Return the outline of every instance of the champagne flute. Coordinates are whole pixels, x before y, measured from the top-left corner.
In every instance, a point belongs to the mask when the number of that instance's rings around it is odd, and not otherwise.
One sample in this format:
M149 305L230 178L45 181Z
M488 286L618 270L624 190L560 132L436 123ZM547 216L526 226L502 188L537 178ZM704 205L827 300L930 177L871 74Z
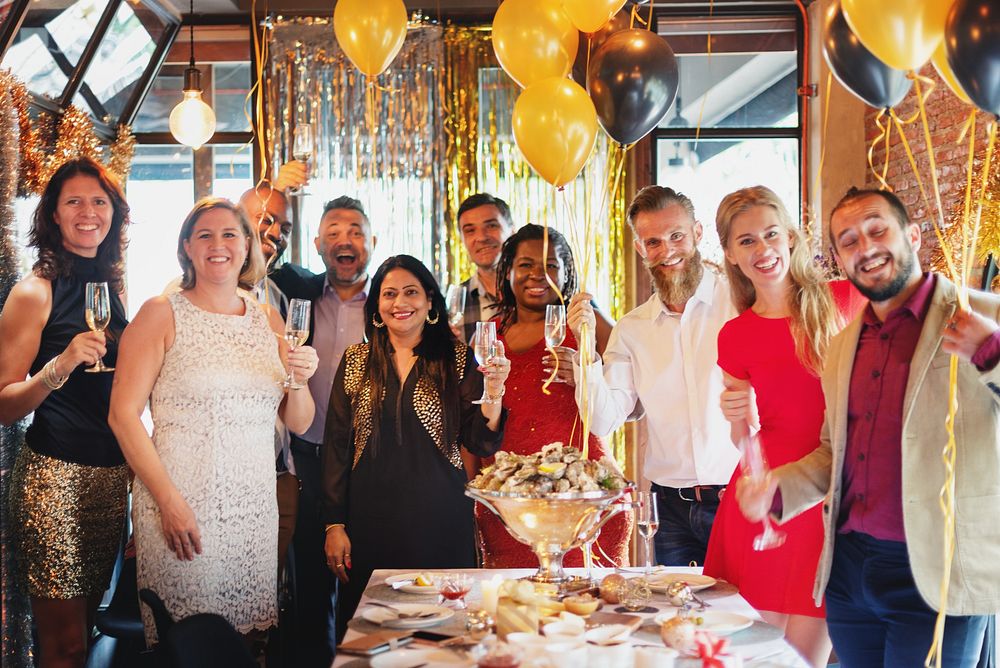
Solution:
M740 449L741 455L740 466L744 476L751 482L757 484L762 483L769 470L767 462L761 446L759 436L755 434L745 436L740 442ZM763 519L763 532L753 539L753 550L760 551L777 548L784 544L787 534L775 528L769 515Z
M109 289L107 282L87 282L85 288L85 320L90 330L94 332L104 331L111 321L111 306ZM113 367L104 366L103 359L99 358L94 366L86 368L85 372L97 373L114 371Z
M476 323L476 331L473 349L477 362L481 367L485 367L496 354L496 331L495 322L491 321L482 321ZM484 382L483 394L481 399L471 402L475 404L489 404L496 403L497 400L491 397L488 390L488 383Z
M546 306L545 322L544 327L544 335L547 347L552 348L562 345L565 339L566 333L566 310L564 305L560 304L551 304Z
M311 161L314 149L313 126L309 123L298 123L294 129L293 138L292 154L294 159L306 163L307 168ZM295 188L289 189L289 194L294 195L306 195L305 186L300 186Z
M644 565L647 573L651 570L654 564L654 537L659 527L659 520L656 493L652 492L641 491L637 493L636 522L639 534L644 539L645 561Z
M311 304L309 300L293 298L289 302L284 337L290 351L305 343L308 338ZM290 367L286 378L282 384L283 387L290 389L301 389L305 384L296 383Z
M459 327L463 324L464 318L467 291L466 286L460 285L451 285L447 291L446 302L448 313L449 324L453 327Z

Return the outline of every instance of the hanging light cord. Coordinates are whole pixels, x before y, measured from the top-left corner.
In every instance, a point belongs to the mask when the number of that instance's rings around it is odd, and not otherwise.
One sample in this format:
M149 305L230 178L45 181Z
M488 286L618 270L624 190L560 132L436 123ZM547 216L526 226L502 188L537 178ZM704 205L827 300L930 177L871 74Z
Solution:
M194 48L194 33L193 0L190 0L189 20L190 22L189 28L190 42L190 58L189 67L195 67Z

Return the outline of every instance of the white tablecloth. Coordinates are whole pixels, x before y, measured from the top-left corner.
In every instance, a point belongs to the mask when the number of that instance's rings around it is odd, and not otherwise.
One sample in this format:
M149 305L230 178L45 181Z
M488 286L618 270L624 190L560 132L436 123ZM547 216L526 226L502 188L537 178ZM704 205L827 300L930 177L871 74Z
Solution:
M743 656L745 666L806 668L807 664L798 655L782 638L751 644L734 642L730 650ZM726 596L710 598L710 610L737 613L761 622L761 617L737 592ZM466 569L477 580L489 580L498 574L505 579L520 578L534 573L531 569L492 570L486 569ZM386 577L407 572L402 570L382 570L374 571L368 588L382 584ZM654 594L651 605L662 611L674 610L661 594ZM334 668L351 664L360 660L356 656L339 654L333 663ZM466 599L470 609L479 607L480 589L477 583ZM683 659L676 664L683 668L700 666L700 661ZM701 569L687 568L669 568L670 572L700 573ZM344 640L350 640L361 636L360 631L349 629ZM595 569L594 576L597 580L614 570ZM357 610L362 610L368 597L367 590ZM582 574L582 569L566 569L570 574ZM657 613L648 613L639 615L651 620ZM414 601L426 601L426 598L415 598Z

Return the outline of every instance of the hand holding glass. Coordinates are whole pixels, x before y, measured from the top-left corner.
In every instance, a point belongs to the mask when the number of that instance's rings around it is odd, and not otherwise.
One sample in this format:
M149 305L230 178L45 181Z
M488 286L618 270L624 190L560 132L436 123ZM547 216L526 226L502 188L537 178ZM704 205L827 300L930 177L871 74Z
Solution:
M109 325L111 317L111 307L109 290L107 282L100 282L96 283L86 283L85 290L85 320L90 330L94 332L102 332ZM105 366L99 357L95 365L84 370L93 373L114 371L113 367Z
M758 434L745 436L740 443L740 450L741 454L740 465L743 475L752 482L756 484L762 483L769 471L768 465L762 449ZM762 551L779 547L786 541L786 533L775 528L769 515L765 515L763 522L763 532L754 538L753 547L754 551Z
M300 299L290 299L288 307L284 337L290 351L305 343L308 338L311 309L311 304L308 300ZM295 382L293 372L289 366L286 379L281 386L290 389L299 389L305 386Z
M466 286L460 285L451 285L447 291L446 302L449 324L453 327L459 327L463 324L467 291Z
M313 132L313 126L309 123L300 123L295 126L294 132L292 152L294 159L307 164L307 169L310 164L314 149ZM289 194L296 195L301 195L308 194L303 186L289 189Z
M497 354L496 341L496 333L495 322L491 321L477 322L473 348L477 362L480 367L486 367ZM489 393L488 380L484 380L484 386L482 398L471 403L478 404L491 404L498 403L501 399L492 397Z

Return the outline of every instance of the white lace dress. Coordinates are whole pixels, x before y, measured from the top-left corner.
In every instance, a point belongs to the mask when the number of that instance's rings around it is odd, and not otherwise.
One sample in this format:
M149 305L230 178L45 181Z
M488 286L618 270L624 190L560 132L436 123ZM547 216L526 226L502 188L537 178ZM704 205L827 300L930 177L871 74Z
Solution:
M153 440L158 454L172 480L194 512L200 530L203 552L191 561L178 560L163 536L159 510L147 487L135 480L133 511L139 588L150 588L162 598L175 621L197 613L211 612L223 616L241 633L270 627L277 622L276 590L278 516L275 487L274 430L277 409L283 393L278 384L284 376L275 337L260 306L248 300L244 316L214 314L199 309L178 292L168 296L174 313L175 337L152 391ZM155 627L148 606L141 606L148 644L156 641Z

